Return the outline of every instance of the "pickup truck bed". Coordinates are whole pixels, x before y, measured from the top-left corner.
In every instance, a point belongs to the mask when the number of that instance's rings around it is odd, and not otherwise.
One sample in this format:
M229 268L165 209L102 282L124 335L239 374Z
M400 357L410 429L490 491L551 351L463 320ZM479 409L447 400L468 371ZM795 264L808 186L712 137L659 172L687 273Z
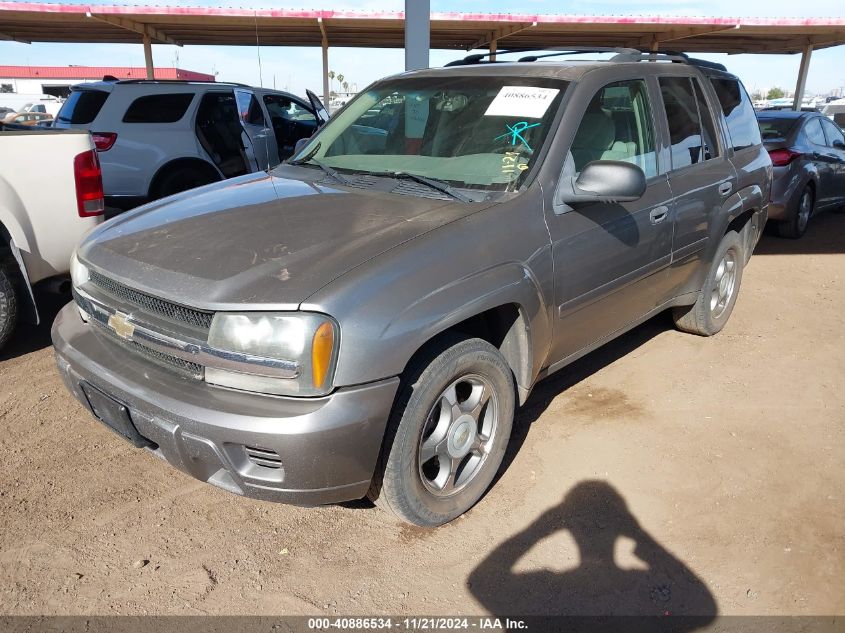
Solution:
M68 274L70 257L81 238L102 221L102 188L97 157L89 133L73 130L31 129L25 130L11 126L0 126L0 154L6 159L0 169L0 347L10 337L17 314L38 321L38 314L31 288L33 284L54 277Z

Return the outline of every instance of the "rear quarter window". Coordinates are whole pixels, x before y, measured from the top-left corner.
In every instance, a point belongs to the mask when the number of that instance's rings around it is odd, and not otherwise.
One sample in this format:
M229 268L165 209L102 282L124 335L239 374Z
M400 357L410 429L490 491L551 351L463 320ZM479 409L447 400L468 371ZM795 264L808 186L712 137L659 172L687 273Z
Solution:
M734 150L739 150L756 145L761 144L761 135L756 116L750 98L742 85L737 79L720 78L712 77L710 81L715 91L728 126L729 140Z
M167 93L161 94L147 95L136 99L131 103L123 118L123 123L173 123L178 121L183 117L194 97L193 93Z
M72 124L87 124L93 122L111 93L99 90L89 90L75 90L71 92L68 98L62 107L57 117L59 121Z

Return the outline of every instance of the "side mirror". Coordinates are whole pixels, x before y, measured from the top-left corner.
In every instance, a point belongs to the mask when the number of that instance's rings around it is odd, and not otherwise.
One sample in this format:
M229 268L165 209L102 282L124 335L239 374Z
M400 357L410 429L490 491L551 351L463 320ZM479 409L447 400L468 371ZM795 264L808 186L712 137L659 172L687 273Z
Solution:
M310 136L306 138L302 138L296 141L294 148L293 155L297 155L304 146L309 142L311 137Z
M629 162L609 160L599 160L587 164L569 186L562 185L558 201L566 204L606 202L612 203L634 201L642 197L646 189L646 177L641 168Z
M840 150L845 150L845 143L841 140L837 139L833 141L833 147Z

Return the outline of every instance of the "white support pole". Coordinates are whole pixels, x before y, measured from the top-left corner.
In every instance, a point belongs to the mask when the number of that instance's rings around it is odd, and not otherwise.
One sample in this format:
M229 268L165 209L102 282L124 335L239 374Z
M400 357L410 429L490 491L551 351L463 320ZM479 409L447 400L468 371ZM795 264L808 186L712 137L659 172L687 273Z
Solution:
M813 44L807 44L804 48L802 54L793 102L793 111L800 111L804 95L811 57L813 49Z
M490 54L488 58L490 62L496 62L496 58L498 39L494 38L490 41L489 48L489 52Z
M323 95L323 99L324 105L327 109L327 111L331 112L330 107L330 102L331 100L330 95L329 80L328 47L327 43L324 42L322 46L322 73Z
M322 77L323 93L322 100L327 112L331 113L329 79L328 50L329 46L327 30L323 22L322 17L318 17L318 24L321 34L322 58Z
M430 36L430 0L405 0L405 70L412 70L429 68Z
M154 79L154 67L152 51L151 38L149 35L143 35L143 45L146 69L147 79L151 80Z

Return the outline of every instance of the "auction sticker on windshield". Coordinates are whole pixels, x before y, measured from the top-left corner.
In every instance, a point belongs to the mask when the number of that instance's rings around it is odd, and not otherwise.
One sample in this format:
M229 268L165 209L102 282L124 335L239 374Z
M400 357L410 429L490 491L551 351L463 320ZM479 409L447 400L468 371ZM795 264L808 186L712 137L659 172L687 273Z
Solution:
M484 116L515 116L529 118L541 118L545 113L558 93L558 89L518 86L503 86L486 111Z

